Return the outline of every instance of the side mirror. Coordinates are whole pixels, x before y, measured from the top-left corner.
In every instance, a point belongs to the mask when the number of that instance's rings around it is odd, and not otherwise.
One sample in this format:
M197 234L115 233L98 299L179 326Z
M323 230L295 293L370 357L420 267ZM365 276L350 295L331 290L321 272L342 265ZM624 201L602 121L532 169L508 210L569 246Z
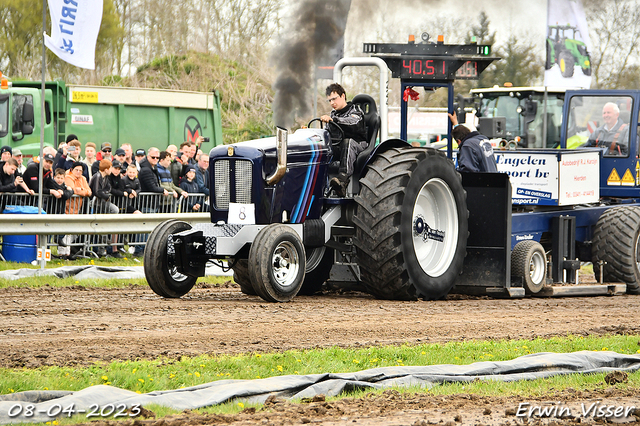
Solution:
M22 114L22 131L23 135L32 134L34 129L34 108L32 103L27 102L23 105Z
M34 120L34 108L32 103L27 102L23 105L22 116L22 121L26 123L27 122L31 122L31 124Z

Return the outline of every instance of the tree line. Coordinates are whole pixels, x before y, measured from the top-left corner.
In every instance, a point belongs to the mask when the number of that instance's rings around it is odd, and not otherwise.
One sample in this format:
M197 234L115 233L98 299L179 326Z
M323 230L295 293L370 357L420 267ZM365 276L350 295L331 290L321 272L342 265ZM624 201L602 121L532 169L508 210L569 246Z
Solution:
M288 26L282 11L291 10L291 0L186 0L179 2L168 0L104 0L104 12L96 50L96 69L91 71L79 69L65 63L47 51L47 78L82 84L115 84L148 87L178 88L185 90L218 90L222 93L224 126L232 131L230 142L268 130L272 124L270 112L276 63L269 62L269 53ZM488 68L477 82L460 81L455 84L458 94L472 87L488 87L508 81L517 86L542 84L545 57L542 41L528 34L511 34L503 44L496 43L496 36L501 30L498 24L492 23L483 11L473 20L451 16L438 16L412 21L412 29L405 26L383 25L372 35L359 29L347 42L346 54L359 53L363 41L399 42L406 39L407 29L418 35L427 27L434 34L443 34L452 43L470 42L472 36L480 43L493 44L493 53L502 58ZM640 78L638 58L640 44L635 42L640 29L635 23L640 21L640 0L624 0L613 2L584 0L592 43L592 88L636 88ZM0 17L4 24L0 29L0 70L12 78L36 80L40 78L42 43L42 2L38 0L0 0ZM358 91L375 93L376 78L367 76L353 79ZM353 0L351 10L370 10L369 3Z

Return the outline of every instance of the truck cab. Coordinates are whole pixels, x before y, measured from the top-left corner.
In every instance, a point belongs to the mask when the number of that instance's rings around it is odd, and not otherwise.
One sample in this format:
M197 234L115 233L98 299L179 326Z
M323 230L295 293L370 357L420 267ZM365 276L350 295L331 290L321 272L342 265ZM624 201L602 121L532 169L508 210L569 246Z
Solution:
M495 86L492 88L474 89L470 91L476 103L479 120L478 127L480 132L491 138L498 138L517 141L517 146L524 148L553 148L560 146L560 132L562 124L562 112L565 94L565 88L547 88L546 112L544 104L545 92L544 87L501 87ZM546 115L546 138L545 135L545 113Z
M586 148L597 150L600 154L600 193L601 197L636 199L640 199L640 165L638 159L638 123L640 91L632 90L582 90L578 91L567 91L566 96L567 106L563 120L568 124L562 128L561 147L569 149Z

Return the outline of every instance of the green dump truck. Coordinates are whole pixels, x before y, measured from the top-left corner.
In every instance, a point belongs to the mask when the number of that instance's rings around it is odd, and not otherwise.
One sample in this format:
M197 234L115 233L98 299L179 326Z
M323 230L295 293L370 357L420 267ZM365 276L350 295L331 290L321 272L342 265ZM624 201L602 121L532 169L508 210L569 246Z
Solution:
M206 137L202 148L207 152L213 147L223 143L221 121L220 97L217 92L204 93L169 90L98 86L66 85L63 81L45 82L45 114L44 137L45 145L56 146L70 134L77 135L82 144L92 141L98 146L103 142L110 142L115 148L129 142L134 149L156 147L162 149L171 144L178 145L184 141L193 141L199 136ZM0 146L8 145L14 148L20 148L24 155L37 155L40 145L42 97L41 82L9 82L3 77L0 89Z

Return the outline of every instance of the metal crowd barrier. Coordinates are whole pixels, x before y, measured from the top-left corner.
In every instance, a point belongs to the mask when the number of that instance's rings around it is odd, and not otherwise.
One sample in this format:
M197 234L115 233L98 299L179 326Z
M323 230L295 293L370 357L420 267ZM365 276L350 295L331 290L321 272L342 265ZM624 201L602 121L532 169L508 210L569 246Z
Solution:
M190 194L188 198L168 196L154 193L140 193L136 198L112 197L109 201L116 207L110 207L109 203L98 202L94 197L79 197L75 195L66 202L49 195L43 195L43 205L44 215L22 214L0 215L0 235L24 235L35 234L46 239L45 243L38 242L38 246L58 247L59 251L65 252L67 246L71 257L97 257L105 255L108 250L112 254L119 252L141 255L149 234L159 223L170 218L174 218L193 223L209 222L207 197L203 194ZM5 206L38 206L38 197L24 193L0 193L0 210L4 211ZM201 205L199 210L193 210L194 203Z

